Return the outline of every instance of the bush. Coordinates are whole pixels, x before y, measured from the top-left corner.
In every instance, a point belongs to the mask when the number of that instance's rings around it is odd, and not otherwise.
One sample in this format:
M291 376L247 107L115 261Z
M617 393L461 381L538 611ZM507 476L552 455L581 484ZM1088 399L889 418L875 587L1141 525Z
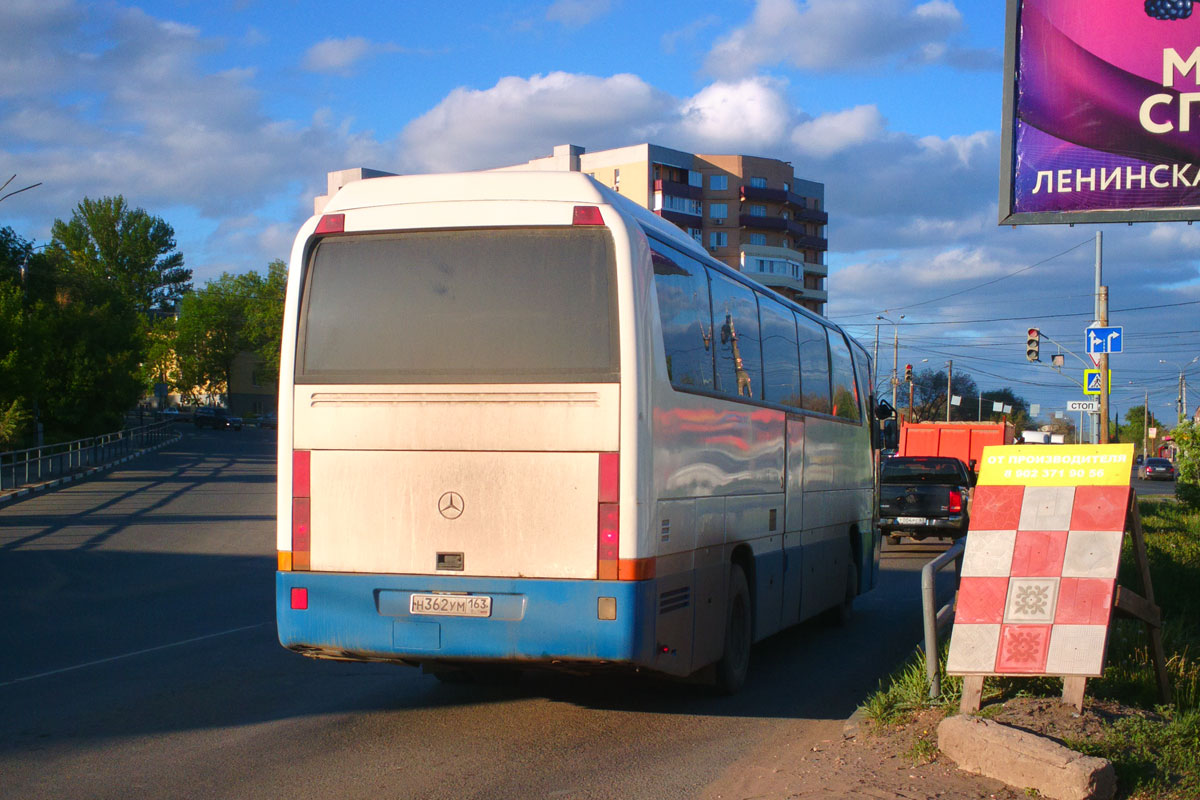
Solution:
M1178 470L1176 485L1176 495L1183 504L1195 510L1200 510L1200 424L1193 422L1182 422L1173 429L1172 438L1178 450L1177 458Z

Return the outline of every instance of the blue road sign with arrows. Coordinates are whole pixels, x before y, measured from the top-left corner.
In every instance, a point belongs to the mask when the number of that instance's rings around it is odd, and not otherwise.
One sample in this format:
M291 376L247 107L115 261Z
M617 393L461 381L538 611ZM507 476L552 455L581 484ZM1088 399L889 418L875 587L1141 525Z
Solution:
M1122 353L1123 326L1113 327L1092 327L1085 329L1085 350L1087 354Z

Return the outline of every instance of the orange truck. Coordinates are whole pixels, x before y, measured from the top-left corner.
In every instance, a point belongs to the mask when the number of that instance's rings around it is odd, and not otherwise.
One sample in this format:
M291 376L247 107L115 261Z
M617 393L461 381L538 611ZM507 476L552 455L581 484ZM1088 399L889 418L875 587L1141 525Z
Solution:
M1015 441L1015 428L1006 422L929 422L913 423L903 422L901 426L899 447L896 456L934 456L958 458L974 472L981 460L984 447L990 445L1008 445Z

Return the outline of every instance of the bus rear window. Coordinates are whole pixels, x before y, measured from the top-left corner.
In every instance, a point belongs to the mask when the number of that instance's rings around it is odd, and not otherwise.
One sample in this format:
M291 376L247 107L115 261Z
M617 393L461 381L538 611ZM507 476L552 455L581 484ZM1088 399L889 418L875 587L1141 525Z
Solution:
M574 227L566 229L484 229L412 232L324 238L314 249L305 275L296 366L297 383L470 383L601 382L617 380L619 370L612 238L607 230Z

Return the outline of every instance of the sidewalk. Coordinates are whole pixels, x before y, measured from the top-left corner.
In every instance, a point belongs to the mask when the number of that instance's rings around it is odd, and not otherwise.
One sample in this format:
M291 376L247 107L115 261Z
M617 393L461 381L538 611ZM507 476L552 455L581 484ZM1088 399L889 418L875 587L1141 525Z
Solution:
M58 488L64 485L87 479L102 471L106 471L147 453L155 451L167 445L177 442L182 438L182 434L177 432L174 436L163 441L103 464L86 467L72 473L41 482L27 484L12 489L0 490L0 508L35 494Z

